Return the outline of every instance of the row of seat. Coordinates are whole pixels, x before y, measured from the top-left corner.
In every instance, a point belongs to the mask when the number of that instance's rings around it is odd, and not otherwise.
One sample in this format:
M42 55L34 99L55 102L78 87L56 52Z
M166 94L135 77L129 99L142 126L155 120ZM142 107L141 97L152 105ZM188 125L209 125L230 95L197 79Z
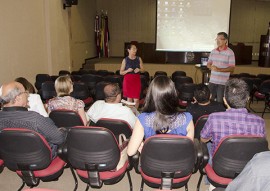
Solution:
M41 135L28 129L18 128L7 128L2 130L0 134L0 154L5 166L10 170L16 172L23 182L19 190L22 190L25 184L30 187L37 186L40 181L49 181L56 180L63 172L65 167L71 169L74 180L74 190L77 190L78 184L77 176L87 184L87 191L89 187L100 188L104 184L114 184L118 182L127 174L129 182L129 190L132 190L132 181L130 175L130 170L134 167L136 172L141 174L142 179L141 186L142 191L145 183L150 187L168 190L184 186L188 191L188 182L193 173L200 171L201 175L198 181L197 190L199 190L202 177L205 173L212 184L217 187L225 187L241 172L245 165L256 153L268 150L268 141L264 138L253 136L243 136L239 135L229 136L223 139L213 156L212 165L207 164L209 157L205 144L201 143L196 139L193 141L188 137L176 135L156 135L146 139L141 153L134 156L127 161L122 168L115 170L120 158L120 149L115 135L108 129L101 127L93 127L77 126L70 129L65 144L58 149L58 157L52 159L51 150L46 141Z

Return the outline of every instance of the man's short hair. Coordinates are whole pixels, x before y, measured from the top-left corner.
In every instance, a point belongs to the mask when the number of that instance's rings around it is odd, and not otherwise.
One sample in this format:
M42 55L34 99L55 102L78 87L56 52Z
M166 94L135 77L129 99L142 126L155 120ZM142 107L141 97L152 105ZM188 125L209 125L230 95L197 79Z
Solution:
M220 32L216 35L221 35L226 39L228 40L228 34L224 32Z
M211 94L209 89L206 85L201 83L201 84L196 85L195 88L194 92L194 96L198 103L206 103L210 100L210 96Z
M227 81L226 85L225 86L224 96L228 104L231 108L245 108L249 97L249 88L246 82L242 80L237 78L233 78L233 79Z
M118 84L116 83L110 83L108 84L104 87L104 89L105 101L108 102L113 102L115 101L117 96L120 94L121 94L121 90Z

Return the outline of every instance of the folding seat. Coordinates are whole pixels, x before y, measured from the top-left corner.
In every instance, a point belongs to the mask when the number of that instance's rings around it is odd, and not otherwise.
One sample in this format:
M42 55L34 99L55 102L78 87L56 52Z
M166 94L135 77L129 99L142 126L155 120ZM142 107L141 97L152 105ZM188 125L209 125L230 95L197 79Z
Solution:
M45 74L37 74L36 77L35 86L37 90L40 90L41 88L42 83L48 81L52 81L51 77L49 76L51 75Z
M73 91L70 95L75 98L78 99L79 99L83 101L85 105L85 109L89 108L93 102L94 101L90 94L90 92L87 86L84 82L73 82Z
M171 78L174 83L175 81L176 76L186 76L186 72L182 71L175 71L174 73L173 71Z
M90 185L93 188L102 188L103 183L107 185L111 184L115 184L120 181L124 176L126 172L128 177L129 183L129 187L130 191L132 191L132 183L129 170L128 171L129 165L128 159L121 168L117 169L116 168L120 159L120 149L117 141L115 137L111 131L107 129L99 127L74 127L70 129L66 142L65 150L66 158L70 165L72 171L76 170L77 174L82 181L87 184L86 190L88 190ZM75 187L74 190L77 190L77 179L74 172Z
M28 129L20 128L6 128L0 131L0 154L5 166L10 170L16 172L23 182L19 190L22 190L25 184L30 187L34 187L39 185L40 180L45 182L57 180L63 172L65 164L65 162L58 157L52 158L52 152L50 147L48 143L43 136L36 132Z
M194 91L196 84L190 83L185 83L181 85L176 87L177 91L178 91L179 101L179 106L182 108L186 108L188 104L189 103L193 101L194 93Z
M70 128L74 126L83 126L84 124L80 116L77 112L70 110L54 110L50 112L49 117L50 118L54 121L55 125L60 128L60 127L64 127L69 129Z
M213 155L212 161L212 165L207 164L204 170L200 170L201 175L197 186L197 190L199 190L200 185L203 175L206 174L209 181L213 186L218 187L226 188L229 183L240 174L243 169L247 163L256 153L262 152L268 150L268 143L266 139L262 137L247 135L232 135L223 138L217 148Z
M203 128L205 124L208 119L208 116L210 115L204 115L200 117L199 117L194 126L195 127L194 138L198 138L196 139L200 140L200 133Z
M136 158L136 155L132 157L132 163L137 173L140 173L142 178L141 182L141 186L140 190L143 190L144 183L153 188L158 188L162 190L169 190L185 186L185 190L188 190L188 182L192 174L198 170L201 159L199 156L202 156L200 143L196 139L193 141L189 138L185 136L163 134L152 136L146 139L139 158Z
M118 138L120 134L123 134L127 137L125 138L130 138L130 137L132 133L132 129L129 124L125 121L120 119L113 119L105 118L100 118L94 126L103 127L110 130L115 136L117 138Z

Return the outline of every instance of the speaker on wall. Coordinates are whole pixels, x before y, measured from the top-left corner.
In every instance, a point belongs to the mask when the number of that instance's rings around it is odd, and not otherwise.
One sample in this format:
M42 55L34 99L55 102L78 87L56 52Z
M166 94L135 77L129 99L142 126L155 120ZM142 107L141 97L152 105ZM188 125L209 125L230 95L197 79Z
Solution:
M73 5L77 5L78 4L78 0L64 0L63 7L64 10L66 7L71 7Z

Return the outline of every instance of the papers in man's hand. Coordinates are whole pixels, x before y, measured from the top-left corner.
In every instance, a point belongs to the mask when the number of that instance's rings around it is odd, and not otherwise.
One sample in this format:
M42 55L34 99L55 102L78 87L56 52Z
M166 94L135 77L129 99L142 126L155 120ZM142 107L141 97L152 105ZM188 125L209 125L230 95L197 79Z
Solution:
M126 105L133 106L135 105L135 102L130 102L123 99L122 98L121 103L122 103Z

